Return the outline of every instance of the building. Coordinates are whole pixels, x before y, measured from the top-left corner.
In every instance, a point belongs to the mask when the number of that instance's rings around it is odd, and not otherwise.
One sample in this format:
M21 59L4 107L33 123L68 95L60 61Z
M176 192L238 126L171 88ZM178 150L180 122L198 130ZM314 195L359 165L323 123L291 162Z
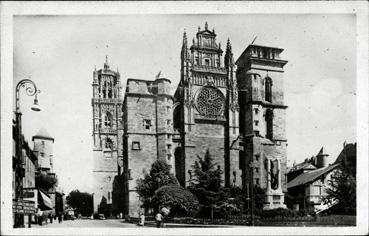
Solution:
M34 152L38 158L38 164L36 170L36 177L39 181L39 184L35 186L39 191L38 196L41 196L38 198L38 202L40 205L45 205L45 207L38 207L46 212L43 214L50 214L55 215L55 196L57 181L57 177L54 171L54 151L53 153L54 138L49 134L45 128L41 128L37 134L32 137L32 140L34 144ZM31 187L27 190L32 191ZM37 191L35 190L36 192L34 194L35 196Z
M54 173L54 157L53 150L54 138L47 132L45 128L41 128L37 134L32 137L32 140L34 144L34 151L36 154L38 158L38 170L42 172L49 173Z
M19 214L23 215L23 221L25 225L29 225L32 220L32 216L36 213L36 202L31 199L27 199L26 189L35 187L35 172L37 165L38 160L36 156L25 139L23 135L21 136L22 150L22 158L21 163L22 167L21 170L16 170L16 166L17 160L15 152L16 140L18 136L16 127L17 126L13 125L13 164L12 173L13 177L12 179L12 183L13 215L13 219L15 216L15 214ZM23 204L19 204L19 201L15 200L16 175L22 176L23 183L22 188Z
M124 215L128 214L131 216L137 216L141 203L136 192L136 181L150 171L152 163L158 160L163 160L174 167L173 149L172 136L173 136L172 115L173 98L170 94L170 80L157 76L155 81L134 79L128 79L123 104L123 121L124 131L123 148L124 152L123 159L124 172L123 170L124 182Z
M93 81L92 85L93 89L92 107L93 133L93 162L94 206L94 212L97 212L101 201L106 199L109 209L112 205L112 199L113 183L114 177L120 174L123 155L122 149L123 145L122 141L123 137L122 114L122 110L123 102L121 98L121 91L120 74L110 69L107 58L103 69L93 71Z
M93 118L95 194L94 201L95 208L103 196L107 199L112 195L112 206L125 215L137 216L141 203L135 189L137 180L146 174L155 160L164 160L172 166L172 170L181 185L186 187L192 176L192 166L198 156L203 157L208 149L217 166L223 171L222 179L225 187L238 186L248 189L251 182L266 190L265 209L284 207L284 194L287 190L285 177L287 156L286 152L287 142L285 127L286 106L284 102L283 75L283 67L288 62L280 58L283 49L256 45L249 45L235 63L231 43L227 42L224 57L221 45L216 39L216 33L205 24L204 30L199 29L189 48L186 34L184 32L181 53L180 81L172 97L170 89L170 80L158 74L155 80L128 79L123 102L120 98L120 88L119 73L110 70L107 61L102 70L94 71L93 94ZM114 194L109 194L112 187Z
M220 43L217 43L214 28L211 32L205 22L205 29L201 30L199 26L196 38L192 40L192 44L188 49L186 32L184 33L181 54L181 76L179 84L175 92L173 109L174 129L180 133L179 139L174 139L175 172L178 180L182 186L186 186L191 178L191 170L197 156L203 157L208 149L212 157L223 172L224 185L228 187L232 185L241 185L241 172L239 164L238 147L238 143L232 146L238 138L239 133L238 116L239 110L237 94L237 83L234 74L234 67L232 50L230 42L228 40L223 64L223 51Z
M283 49L250 44L241 55L236 62L237 68L236 74L239 93L239 99L240 115L239 113L240 132L243 137L243 143L244 149L240 153L240 167L243 174L242 185L247 186L252 178L255 184L266 190L266 198L264 208L269 209L273 208L286 207L284 203L284 194L287 190L287 183L285 178L287 157L286 118L286 110L287 106L284 103L284 91L283 68L287 62L279 57Z
M306 209L311 208L317 211L324 210L328 208L326 203L323 201L325 196L327 196L327 190L329 187L329 182L334 172L339 166L342 160L346 158L350 162L352 167L356 170L356 144L346 144L334 163L328 165L327 160L328 153L324 155L323 146L317 155L306 159L302 163L296 164L291 168L287 174L288 184L287 183L289 199L288 204L290 208L299 209Z

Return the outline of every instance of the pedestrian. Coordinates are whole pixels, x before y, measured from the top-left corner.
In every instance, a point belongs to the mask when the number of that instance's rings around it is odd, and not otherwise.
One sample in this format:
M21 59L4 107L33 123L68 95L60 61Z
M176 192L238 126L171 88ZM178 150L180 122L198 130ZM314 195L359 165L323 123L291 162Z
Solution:
M139 221L140 219L139 224L140 226L144 226L145 222L145 215L142 213L140 213L139 216Z
M62 221L62 216L60 212L58 215L58 219L59 225Z
M157 228L161 228L161 226L163 218L162 214L159 212L158 212L155 217Z
M53 223L53 215L51 214L49 215L50 223Z

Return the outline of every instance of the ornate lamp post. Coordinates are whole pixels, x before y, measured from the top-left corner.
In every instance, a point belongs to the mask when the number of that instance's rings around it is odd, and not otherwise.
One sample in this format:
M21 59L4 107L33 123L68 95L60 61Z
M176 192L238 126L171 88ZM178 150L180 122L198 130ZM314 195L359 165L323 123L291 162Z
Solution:
M40 92L33 81L28 79L24 79L19 82L16 87L15 102L16 100L16 109L15 113L16 117L16 148L15 152L16 156L15 171L15 204L21 204L21 212L15 212L14 221L14 227L18 228L19 227L24 227L24 218L23 195L23 178L25 175L25 170L23 166L24 165L22 155L22 148L23 144L22 131L21 117L22 113L20 111L20 88L25 88L26 92L28 96L34 96L34 103L31 108L34 111L39 111L41 110L38 104L37 93Z

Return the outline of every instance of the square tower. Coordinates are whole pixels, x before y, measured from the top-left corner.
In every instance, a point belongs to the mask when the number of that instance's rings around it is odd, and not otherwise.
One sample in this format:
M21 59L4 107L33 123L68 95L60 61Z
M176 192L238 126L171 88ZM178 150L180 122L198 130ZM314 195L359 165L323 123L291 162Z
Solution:
M124 152L123 159L123 186L118 186L123 188L123 214L133 217L137 217L141 207L142 203L136 189L138 179L143 179L148 172L149 174L152 164L157 160L161 160L165 161L172 166L174 165L174 159L172 156L172 138L173 134L172 115L173 98L170 94L170 80L165 78L159 78L159 74L155 80L146 80L129 78L127 81L126 91L124 97L123 108L124 112L123 117L123 126L124 130L123 141L123 148Z
M281 59L280 54L284 49L255 45L249 45L236 62L237 68L236 76L239 89L239 98L240 114L239 118L240 126L240 133L242 134L244 145L244 150L240 152L241 167L243 174L243 186L248 186L252 178L253 185L258 185L266 191L266 196L264 208L269 209L281 207L286 207L284 203L284 194L287 190L285 177L287 157L286 149L287 145L286 130L286 107L284 101L284 91L283 68L287 61Z

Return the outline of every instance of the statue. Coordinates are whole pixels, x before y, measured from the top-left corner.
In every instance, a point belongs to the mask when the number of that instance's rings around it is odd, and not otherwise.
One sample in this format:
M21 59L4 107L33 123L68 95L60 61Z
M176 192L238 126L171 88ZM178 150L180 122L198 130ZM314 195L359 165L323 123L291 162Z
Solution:
M270 166L271 182L271 188L274 190L278 189L279 182L278 175L279 177L278 160L272 160L274 161L270 161Z

